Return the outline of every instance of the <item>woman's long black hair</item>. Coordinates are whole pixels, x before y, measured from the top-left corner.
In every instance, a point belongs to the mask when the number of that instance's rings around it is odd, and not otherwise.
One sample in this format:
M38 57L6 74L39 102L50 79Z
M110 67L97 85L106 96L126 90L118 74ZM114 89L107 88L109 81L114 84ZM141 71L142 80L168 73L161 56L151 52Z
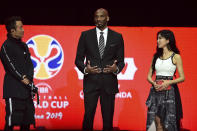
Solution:
M157 39L159 35L160 35L166 39L167 40L169 40L169 43L167 45L168 50L172 51L177 54L180 54L180 52L176 45L176 42L175 37L173 32L169 30L162 30L158 32L157 35ZM152 74L154 74L155 70L155 65L157 58L162 56L163 54L163 50L162 48L158 48L158 46L157 44L156 53L154 55L152 65Z

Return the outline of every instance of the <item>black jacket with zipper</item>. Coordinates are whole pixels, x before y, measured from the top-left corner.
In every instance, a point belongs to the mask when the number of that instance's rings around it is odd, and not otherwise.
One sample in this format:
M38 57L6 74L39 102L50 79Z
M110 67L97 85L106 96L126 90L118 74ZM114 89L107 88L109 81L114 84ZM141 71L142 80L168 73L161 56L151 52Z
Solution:
M26 75L29 80L33 82L33 77L34 71L33 64L30 57L30 53L27 45L25 44L27 43L22 42L21 39L16 39L12 37L12 36L8 34L7 41L6 39L1 48L0 55L1 60L5 70L4 82L3 87L3 97L4 99L9 98L18 98L25 99L31 96L31 92L30 91L24 83L22 83L23 76Z

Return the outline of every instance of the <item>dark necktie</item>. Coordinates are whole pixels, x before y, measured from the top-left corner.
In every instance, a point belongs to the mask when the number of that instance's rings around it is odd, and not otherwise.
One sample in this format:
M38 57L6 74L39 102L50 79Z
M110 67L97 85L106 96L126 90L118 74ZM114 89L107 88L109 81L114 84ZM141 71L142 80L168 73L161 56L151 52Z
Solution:
M99 45L99 50L101 58L103 57L105 45L104 44L104 38L103 33L105 32L100 32Z

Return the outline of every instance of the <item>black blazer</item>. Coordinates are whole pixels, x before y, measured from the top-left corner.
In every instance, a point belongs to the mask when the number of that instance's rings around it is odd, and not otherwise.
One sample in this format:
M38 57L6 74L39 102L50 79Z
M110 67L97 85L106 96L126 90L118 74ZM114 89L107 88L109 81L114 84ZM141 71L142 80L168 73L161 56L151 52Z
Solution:
M9 98L19 98L24 99L30 97L30 90L26 87L27 86L20 81L23 79L23 75L26 75L28 79L32 81L33 82L34 69L33 64L30 58L30 53L26 43L24 43L20 40L18 40L8 35L8 39L4 42L1 48L0 57L5 70L4 82L3 89L3 97L4 99Z
M90 30L82 32L82 33L79 40L76 57L75 62L76 65L81 72L84 73L84 67L85 69L87 63L84 64L84 60L86 57L86 61L90 60L91 67L92 66L97 66L102 69L106 67L106 65L112 65L114 62L114 60L118 60L117 65L119 69L118 73L121 72L125 64L124 61L124 42L121 34L118 33L109 29L108 28L108 33L106 45L105 50L103 56L103 58L101 59L99 51L97 37L96 32L96 28ZM118 88L118 84L117 75L113 73L110 73L106 74L102 73L100 74L90 74L84 75L83 88L84 93L87 93L102 88L108 93L110 94L114 94L119 92Z

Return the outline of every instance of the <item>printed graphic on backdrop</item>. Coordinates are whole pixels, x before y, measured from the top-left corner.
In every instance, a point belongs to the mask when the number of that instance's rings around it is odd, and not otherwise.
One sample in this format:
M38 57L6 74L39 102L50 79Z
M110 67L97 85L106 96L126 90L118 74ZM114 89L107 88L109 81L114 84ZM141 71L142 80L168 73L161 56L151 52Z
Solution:
M40 97L40 101L41 99L40 105L37 105L36 101L34 101L36 110L37 109L65 109L69 104L69 103L66 96L53 96L53 92L54 92L53 88L47 83L46 84L45 80L51 79L57 75L61 69L63 65L64 59L64 53L60 43L53 37L48 35L36 35L27 40L27 44L29 48L31 53L31 57L34 67L34 78L42 81L36 84L37 88L38 86ZM63 116L63 112L47 112L43 113L43 111L41 112L37 112L35 116L37 120L38 119L59 119L61 120Z
M35 36L34 36L27 41L27 44L30 50L32 49L33 50L31 56L32 54L31 58L34 66L34 73L35 73L34 77L37 79L43 80L52 78L53 77L60 71L64 61L64 54L61 46L59 42L54 38L48 35L37 35Z

